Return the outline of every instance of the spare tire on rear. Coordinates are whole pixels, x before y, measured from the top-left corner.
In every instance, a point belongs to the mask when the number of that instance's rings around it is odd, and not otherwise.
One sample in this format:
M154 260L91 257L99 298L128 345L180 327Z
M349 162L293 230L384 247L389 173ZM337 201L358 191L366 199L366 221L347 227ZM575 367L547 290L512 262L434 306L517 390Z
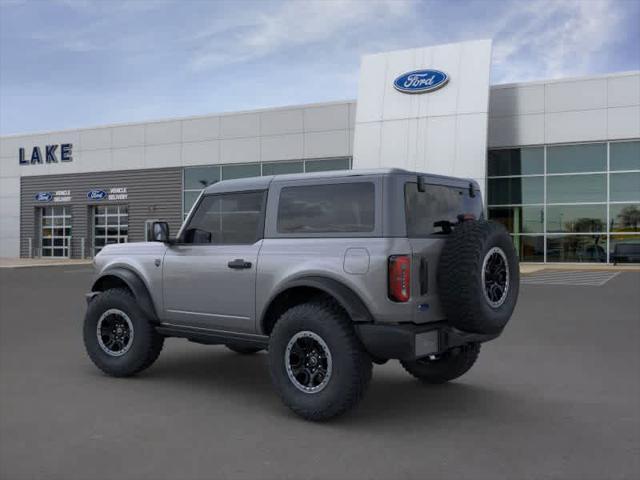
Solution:
M499 333L510 319L516 304L519 288L519 266L516 252L509 234L501 224L484 220L464 222L454 228L442 250L438 268L438 288L442 307L451 325L463 331L487 334Z

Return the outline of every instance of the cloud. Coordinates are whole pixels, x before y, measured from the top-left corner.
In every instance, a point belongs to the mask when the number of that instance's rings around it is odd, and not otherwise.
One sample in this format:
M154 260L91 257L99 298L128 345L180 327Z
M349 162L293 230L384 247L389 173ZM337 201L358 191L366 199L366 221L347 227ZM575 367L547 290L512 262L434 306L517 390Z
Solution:
M499 82L521 81L579 75L591 72L594 56L608 48L617 38L622 18L620 11L612 0L565 0L559 1L547 0L528 2L518 2L500 17L495 27L495 41L493 57L494 75Z
M224 18L224 27L218 22L214 22L205 33L198 33L193 39L203 43L203 47L197 49L190 61L193 70L198 71L214 68L230 64L255 60L282 51L324 41L332 41L360 26L367 25L367 27L408 15L415 2L411 0L382 0L370 2L347 0L326 0L302 2L293 1L281 3L269 11L258 13L252 12L251 17L240 17L230 21L229 17Z
M25 29L17 35L39 43L39 48L50 51L59 51L67 53L108 52L134 52L146 49L151 45L155 45L153 38L157 35L154 29L139 28L139 22L142 15L161 10L171 4L170 0L136 1L123 2L113 1L83 0L54 0L55 10L59 10L67 14L61 19L60 28L52 28L51 24L42 28Z
M357 94L358 67L363 54L484 38L494 38L492 82L499 83L605 73L640 68L638 49L640 42L640 3L636 0L419 0L309 0L178 1L156 0L54 0L48 1L0 0L0 130L27 131L175 116L352 98ZM69 113L69 104L78 106L74 114Z
M102 14L129 12L142 12L164 8L176 0L127 0L123 1L111 0L53 0L57 5L81 12L85 12L89 11Z
M373 2L341 0L303 2L293 1L275 4L261 4L242 13L234 12L216 16L207 26L189 40L193 50L187 65L192 72L200 72L240 63L258 63L268 56L286 52L296 53L319 46L343 54L350 50L354 55L391 49L490 37L494 38L493 79L499 82L519 81L587 74L599 69L594 63L602 52L610 49L619 37L626 4L615 0L539 0L504 2L472 2L468 4L386 0Z

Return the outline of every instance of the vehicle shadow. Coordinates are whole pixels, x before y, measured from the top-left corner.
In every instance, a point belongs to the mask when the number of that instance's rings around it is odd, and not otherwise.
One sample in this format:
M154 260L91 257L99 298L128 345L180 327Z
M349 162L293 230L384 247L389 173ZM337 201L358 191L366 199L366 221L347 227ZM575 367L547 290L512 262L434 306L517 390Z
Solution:
M530 400L523 394L504 389L492 388L483 384L481 375L469 374L457 381L442 385L427 385L410 376L396 363L374 368L373 377L368 391L363 401L353 412L325 424L333 427L342 425L351 428L361 425L381 431L403 428L421 421L429 421L431 425L463 419L481 419L483 423L494 419L498 421L528 422L535 421L536 414ZM190 389L204 389L243 403L255 411L265 411L271 416L297 421L303 421L283 406L272 386L267 361L267 355L263 352L253 355L241 355L213 346L213 350L183 351L166 356L139 378L176 384L187 384Z

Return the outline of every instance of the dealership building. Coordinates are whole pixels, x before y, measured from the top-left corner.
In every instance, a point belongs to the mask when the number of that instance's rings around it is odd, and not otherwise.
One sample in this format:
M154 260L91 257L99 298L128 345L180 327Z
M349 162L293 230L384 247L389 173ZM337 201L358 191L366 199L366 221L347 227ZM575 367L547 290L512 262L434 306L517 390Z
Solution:
M220 180L263 175L379 167L391 167L471 178L481 183L488 217L505 224L512 235L522 262L639 262L640 251L640 72L500 85L490 85L491 41L483 40L368 55L362 58L358 98L353 100L31 134L0 137L0 257L92 257L106 244L145 240L145 221L165 219L175 233L203 188Z

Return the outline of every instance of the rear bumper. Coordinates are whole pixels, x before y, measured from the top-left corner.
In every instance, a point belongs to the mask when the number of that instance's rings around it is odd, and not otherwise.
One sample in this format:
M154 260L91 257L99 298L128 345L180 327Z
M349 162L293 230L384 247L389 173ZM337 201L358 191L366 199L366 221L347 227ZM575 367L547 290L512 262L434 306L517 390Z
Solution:
M501 333L491 334L479 334L460 331L444 322L435 322L425 325L404 324L390 325L368 324L359 324L355 326L357 334L368 352L374 357L380 359L396 359L409 361L443 352L452 348L470 343L480 343L489 341L498 337Z

